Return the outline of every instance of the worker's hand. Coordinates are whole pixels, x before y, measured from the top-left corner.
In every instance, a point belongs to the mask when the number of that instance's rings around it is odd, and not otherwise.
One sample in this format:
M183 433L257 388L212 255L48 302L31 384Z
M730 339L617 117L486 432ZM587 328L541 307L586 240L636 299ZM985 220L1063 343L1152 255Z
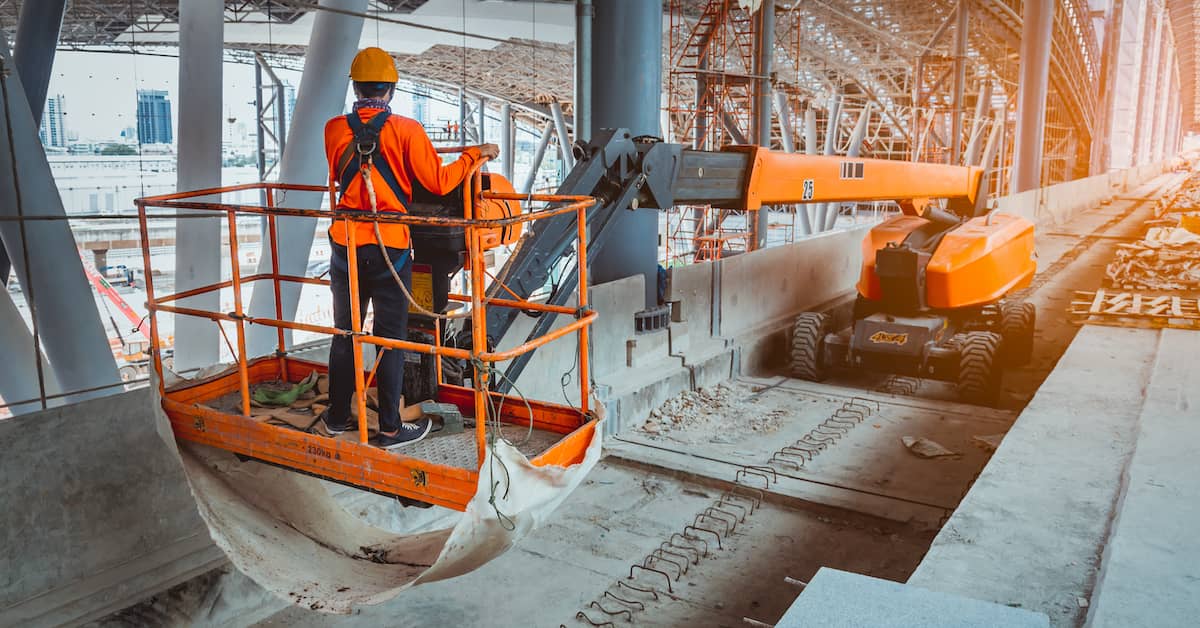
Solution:
M496 159L499 154L499 147L495 144L488 143L477 146L480 152L482 157L489 159Z

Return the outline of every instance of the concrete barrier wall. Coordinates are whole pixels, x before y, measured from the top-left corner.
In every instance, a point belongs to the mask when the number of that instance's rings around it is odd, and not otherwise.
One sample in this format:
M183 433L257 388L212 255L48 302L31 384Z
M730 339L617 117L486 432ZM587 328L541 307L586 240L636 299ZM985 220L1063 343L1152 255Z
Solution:
M113 612L224 563L224 556L212 542L192 500L180 462L158 433L149 389L142 389L0 421L0 441L5 444L4 476L0 491L0 534L4 539L0 556L0 626L46 626L73 625Z
M673 320L668 330L637 335L633 322L634 313L642 309L643 282L641 275L591 287L588 300L600 316L591 333L591 375L608 415L607 432L614 433L641 422L652 409L681 391L714 385L744 371L752 371L774 361L787 342L793 317L803 310L817 308L850 294L859 272L862 239L868 227L862 226L712 262L701 263L670 269L667 301L673 306ZM517 383L521 393L531 398L570 404L579 402L579 372L573 336L548 344L537 351ZM511 347L523 340L534 322L531 317L519 317L501 347ZM565 324L567 317L559 317L558 325Z
M998 211L1023 216L1041 226L1059 225L1071 219L1078 212L1109 200L1115 195L1129 190L1164 172L1170 166L1170 161L1156 163L1098 175L998 198L996 207Z

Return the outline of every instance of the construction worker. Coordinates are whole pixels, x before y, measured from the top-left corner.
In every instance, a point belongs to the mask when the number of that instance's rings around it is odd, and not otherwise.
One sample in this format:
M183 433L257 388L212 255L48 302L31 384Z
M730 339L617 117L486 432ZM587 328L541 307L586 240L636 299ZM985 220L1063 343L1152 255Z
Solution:
M391 56L379 47L361 49L352 62L350 73L356 99L351 113L333 118L325 125L325 145L336 209L406 213L415 182L436 195L444 195L458 186L481 159L497 157L499 148L491 143L465 149L457 161L444 166L420 122L390 113L389 105L399 76ZM374 335L401 340L406 340L409 302L398 280L411 292L412 258L409 231L405 224L354 223L361 318L365 313L368 301L374 305ZM402 403L404 358L400 350L381 351L377 373L379 430L371 443L388 450L421 440L432 430L432 422L426 417L410 423L401 422L399 411ZM321 416L326 432L334 436L357 427L350 417L350 405L355 393L352 341L346 336L334 337L329 355L330 405ZM330 278L335 326L346 331L352 328L348 274L346 222L335 220L329 231L331 246ZM372 202L369 187L375 192Z

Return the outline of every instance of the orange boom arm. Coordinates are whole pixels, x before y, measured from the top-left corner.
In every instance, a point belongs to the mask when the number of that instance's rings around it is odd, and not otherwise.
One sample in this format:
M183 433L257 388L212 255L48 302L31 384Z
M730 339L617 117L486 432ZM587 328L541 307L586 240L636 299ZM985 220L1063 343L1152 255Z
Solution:
M758 146L735 146L725 150L750 154L749 174L745 178L744 209L755 210L766 204L812 202L836 202L941 198L964 199L973 205L976 201L983 176L982 168L890 160L853 158L842 156L818 156L770 151Z

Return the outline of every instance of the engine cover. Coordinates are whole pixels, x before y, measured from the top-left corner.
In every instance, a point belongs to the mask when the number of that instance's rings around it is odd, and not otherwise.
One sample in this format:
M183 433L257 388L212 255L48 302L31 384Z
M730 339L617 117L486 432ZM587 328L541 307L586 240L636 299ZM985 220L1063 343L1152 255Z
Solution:
M927 344L935 344L941 340L947 324L945 319L940 317L900 317L881 313L877 313L855 322L852 347L854 353L886 354L919 358L925 353Z

